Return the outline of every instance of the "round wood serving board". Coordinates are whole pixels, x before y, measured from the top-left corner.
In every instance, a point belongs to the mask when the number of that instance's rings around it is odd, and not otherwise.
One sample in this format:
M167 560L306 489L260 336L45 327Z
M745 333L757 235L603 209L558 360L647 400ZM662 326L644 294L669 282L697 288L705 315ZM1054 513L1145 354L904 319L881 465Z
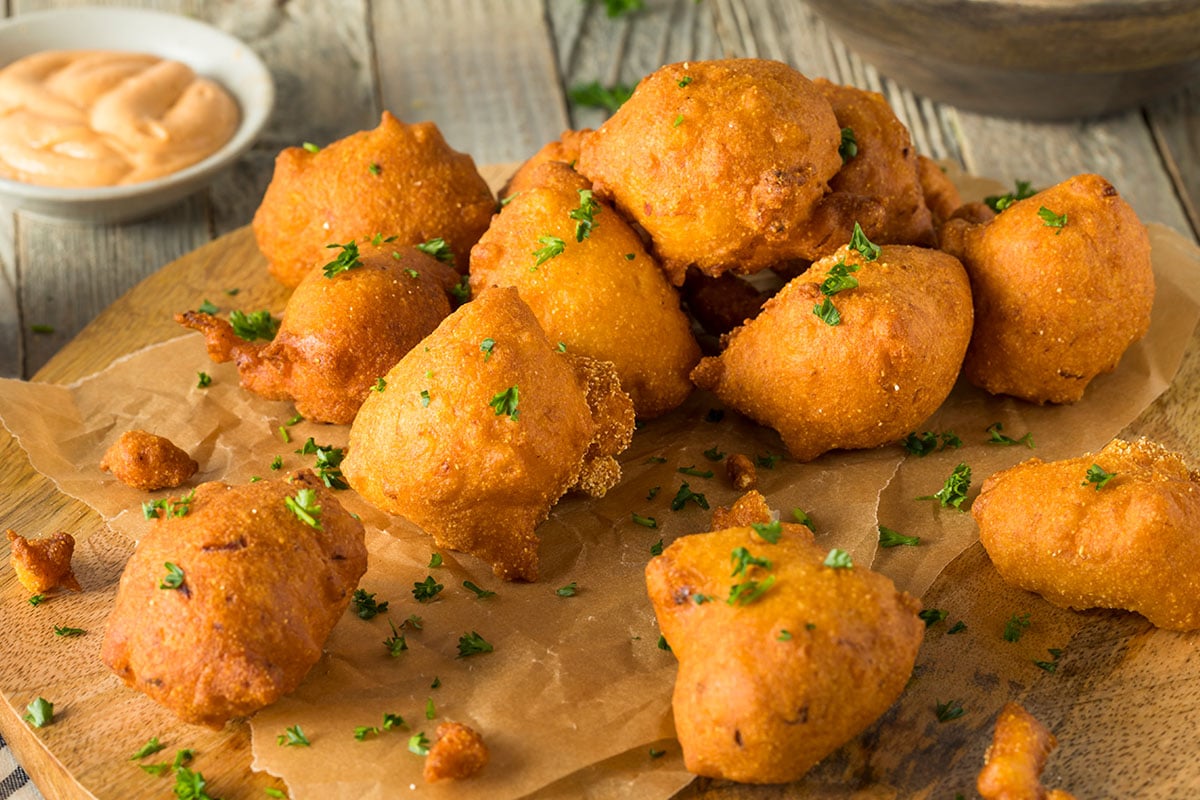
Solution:
M1200 637L1157 631L1137 615L1103 612L1074 613L1053 608L1033 595L1003 585L978 544L954 561L923 600L928 607L953 609L950 617L930 630L910 688L881 722L817 768L812 780L795 787L753 787L697 780L683 796L729 799L854 796L856 782L870 776L870 797L910 796L917 786L958 786L968 798L997 712L1005 700L1019 698L1058 734L1063 746L1052 758L1047 782L1086 797L1178 797L1200 788L1200 764L1190 740L1200 721ZM83 540L75 561L88 592L31 609L11 570L0 570L0 601L6 634L0 647L0 729L44 793L54 798L157 798L170 794L170 779L149 776L130 762L127 742L157 735L168 748L150 761L170 759L176 749L191 747L215 794L227 799L264 797L264 787L281 785L267 775L252 772L249 725L235 722L216 732L183 724L141 696L124 688L98 661L101 633L131 543L108 532L96 513L57 491L53 483L33 470L15 439L0 430L0 514L5 526L33 536L65 529ZM288 293L270 278L249 229L244 227L162 268L105 311L38 373L36 380L67 384L102 369L117 357L180 334L170 314L235 289L240 307L281 309ZM1124 435L1147 434L1185 452L1200 453L1200 340L1194 336L1172 387ZM21 721L25 705L38 694L64 699L59 722L86 719L86 724L56 724L36 731ZM1039 626L1019 642L991 649L981 662L980 643L998 641L1005 621L1015 612L1034 612ZM954 722L937 723L932 708L953 699L967 712ZM1054 674L1031 665L1051 648L1063 649L1062 662ZM55 640L50 624L79 626L92 632L76 640ZM902 760L892 753L912 753L912 739L921 741L922 758ZM961 618L971 635L947 635L948 627ZM52 664L53 685L33 682L32 675L43 673ZM888 747L900 737L907 741L903 748Z

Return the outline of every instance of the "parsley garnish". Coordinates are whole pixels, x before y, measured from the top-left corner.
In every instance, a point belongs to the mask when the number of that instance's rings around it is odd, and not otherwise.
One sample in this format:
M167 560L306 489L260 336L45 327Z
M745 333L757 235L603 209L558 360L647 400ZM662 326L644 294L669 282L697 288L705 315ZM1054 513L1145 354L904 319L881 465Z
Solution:
M663 551L664 543L662 538L655 543L650 546L650 552L652 556L657 556L661 555Z
M599 214L601 209L594 199L591 189L579 189L580 205L568 213L569 218L576 220L575 237L577 242L581 242L589 236L595 224L595 216Z
M791 641L793 637L790 631L786 629L781 629L777 637L777 641Z
M434 702L431 698L427 698L425 709L425 715L427 720L432 720L436 718L436 710Z
M158 737L151 737L144 745L131 756L128 760L133 761L140 760L144 758L157 753L166 748L160 743Z
M267 309L247 314L239 310L230 311L229 321L234 333L240 338L247 341L252 341L259 339L269 341L274 339L279 327L279 321L273 317Z
M482 588L470 581L464 581L462 585L476 595L477 599L485 599L494 596L496 592Z
M678 81L679 88L685 88L693 82L693 77L689 75L685 75L682 79Z
M431 397L430 393L428 389L422 390L419 394L420 399L420 403L422 407L428 407L431 401Z
M1015 192L1002 195L992 196L988 196L984 198L984 203L989 206L992 210L998 213L1006 209L1015 202L1032 196L1037 193L1032 187L1031 182L1019 180L1016 180L1015 184L1016 188Z
M705 478L711 478L714 476L714 472L710 470L701 470L692 465L689 466L677 468L677 472L691 476Z
M469 276L463 275L455 286L451 287L450 292L458 305L462 305L471 299L471 291L469 283Z
M709 504L704 494L693 492L687 482L682 482L675 496L672 500L670 506L671 510L676 511L681 510L688 501L693 502L701 508L706 510L709 509Z
M441 262L455 267L455 257L453 251L445 240L441 236L416 245L417 249ZM464 283L467 276L463 276Z
M677 128L683 123L684 119L683 114L678 114L673 121L672 126Z
M820 291L827 296L831 296L845 290L856 288L860 282L849 273L858 271L859 266L846 264L843 260L839 262L830 268L825 279L820 285Z
M650 456L642 463L647 464L654 464L665 463L667 459L665 457L657 456Z
M563 252L565 248L565 243L563 239L550 235L544 235L538 238L538 242L542 247L532 252L536 259L535 266L539 266Z
M967 629L966 623L960 620L948 629L947 634L950 635L959 634Z
M494 649L492 645L485 640L476 632L473 631L468 634L465 634L460 637L458 643L458 657L463 658L482 653L492 652Z
M311 153L315 153L319 152L321 148L317 145L311 142L303 142L302 146L304 150Z
M322 526L319 519L321 512L321 506L315 504L316 500L316 490L304 488L298 490L295 496L285 497L285 504L295 515L300 520L311 527L320 530Z
M371 388L371 390L376 392L381 393L386 389L387 384L385 378L381 376L382 377L378 377L375 383Z
M841 137L838 151L844 164L854 158L858 153L858 145L855 134L852 128L846 127L841 129Z
M87 633L86 629L64 626L54 626L54 634L57 636L71 638L78 637L86 634Z
M959 448L963 446L962 440L952 430L940 434L929 431L919 434L910 431L903 443L903 447L908 453L923 457L931 453L949 448Z
M971 468L964 463L959 463L945 482L942 489L933 495L922 496L915 499L919 500L934 499L939 501L942 507L954 507L964 511L961 506L966 497L969 490L971 479Z
M430 743L427 737L422 731L411 736L408 741L408 747L409 751L417 755L423 756L427 756L429 752Z
M212 303L206 298L200 305L197 310L198 312L213 315L218 313L219 309L216 305Z
M822 564L833 569L849 569L853 568L853 562L849 552L837 548L832 548Z
M339 274L362 266L357 241L352 240L344 244L333 243L326 245L327 249L342 248L336 258L323 266L323 273L326 278L332 278Z
M881 252L880 247L869 240L858 223L856 221L849 244L850 248L858 251L866 261L875 261L879 256Z
M726 453L719 450L717 445L711 448L711 449L703 451L703 455L710 461L718 462L725 458Z
M282 462L283 464L282 456L277 455L272 461L269 468L274 471L279 471L282 467Z
M42 594L36 594L29 597L28 601L29 605L35 607L46 601L46 597Z
M182 517L188 514L195 495L194 490L188 494L177 499L161 498L151 501L146 501L142 503L143 516L147 519L155 519L161 517Z
M892 529L879 524L878 529L878 542L881 547L888 548L899 546L915 546L919 544L920 540L920 536L905 536Z
M354 730L354 738L359 741L363 741L370 735L377 735L379 732L379 728L374 726L356 726Z
M493 396L489 404L494 410L497 416L502 415L508 415L511 421L516 421L519 417L518 405L519 401L519 390L517 385L513 385L507 389Z
M648 528L657 528L657 520L653 517L640 515L633 511L631 515L633 522Z
M840 313L828 297L824 297L821 303L814 305L813 312L821 320L831 327L839 325L841 321Z
M1019 439L1015 439L1002 433L1003 426L1001 422L996 422L989 426L986 430L990 438L984 443L988 444L1009 445L1017 445L1024 444L1030 449L1034 449L1034 445L1031 432L1027 432L1024 436Z
M578 590L576 581L573 581L568 584L555 590L556 595L560 597L571 597L576 595Z
M299 724L286 728L284 733L277 736L277 744L280 746L299 746L310 747L311 743L303 732Z
M170 562L165 562L163 567L167 570L167 574L160 580L159 588L163 590L175 590L179 589L184 585L185 579L185 574L178 566Z
M373 175L379 175L381 172L381 165L375 162L369 163L368 169L369 173Z
M632 94L635 87L625 84L618 83L606 88L596 81L585 84L578 84L570 89L569 96L571 102L577 105L605 109L613 114Z
M1115 477L1117 473L1109 473L1097 464L1093 464L1088 469L1086 473L1086 479L1080 484L1083 486L1090 484L1094 484L1097 492L1106 485Z
M924 609L918 613L918 617L924 621L927 628L947 618L949 612L939 609Z
M394 624L389 618L388 622L392 632L392 635L383 641L383 644L388 651L390 656L394 658L399 657L402 652L408 649L405 637L400 633Z
M38 334L53 334L55 331L55 327L47 324L31 324L30 327L31 332Z
M1006 623L1003 633L1004 640L1010 642L1017 642L1031 625L1031 615L1027 613L1022 615L1013 614Z
M444 588L444 584L438 583L431 575L419 582L414 582L412 592L415 599L419 602L427 602L434 599Z
M388 609L389 601L375 601L375 593L369 593L360 588L353 592L351 602L356 614L363 620L369 620Z
M782 532L782 526L780 521L776 520L768 523L751 523L750 527L760 538L769 543L773 544L778 542Z
M181 800L218 800L207 793L207 782L202 773L194 771L186 767L180 766L175 769L176 782L174 788L174 795Z
M762 580L748 580L742 583L731 586L730 594L726 602L730 605L747 605L756 601L774 585L776 579L776 575L770 575Z
M49 724L53 721L53 704L40 696L26 706L27 713L22 718L35 728L41 728Z
M799 508L792 508L792 515L796 522L808 528L815 533L815 525L809 514Z
M1046 227L1056 228L1055 235L1059 235L1067 223L1067 213L1059 215L1043 206L1038 209L1038 215L1043 221Z
M604 0L607 15L611 18L617 17L623 14L637 11L643 8L643 0Z
M650 488L646 496L646 500L652 500L658 495L661 490L661 486L655 486Z
M383 716L383 729L387 731L399 726L407 726L401 715L385 712Z
M942 723L956 719L960 717L965 713L960 701L956 700L946 702L936 702L935 712L937 720Z
M201 371L197 373L198 378L197 383L197 388L206 388L211 385L212 379L206 372Z
M442 566L444 562L443 556L440 553L434 552L431 555L430 561L428 565L429 568L437 568Z
M651 760L654 760L660 758L665 755L666 751L661 749L649 748L649 756Z
M772 564L770 560L753 556L746 548L738 546L731 553L731 559L733 566L733 570L731 576L735 577L741 575L745 575L750 567L757 566L767 569L771 568Z
M1045 671L1052 674L1056 672L1062 652L1062 650L1057 648L1052 648L1047 650L1052 660L1045 661L1039 660L1034 660L1034 664Z
M671 648L664 635L660 634L657 641L657 645L658 649L666 651L671 653Z
M496 343L493 338L489 337L482 340L480 344L480 349L484 354L484 359L485 361L489 360L492 355Z

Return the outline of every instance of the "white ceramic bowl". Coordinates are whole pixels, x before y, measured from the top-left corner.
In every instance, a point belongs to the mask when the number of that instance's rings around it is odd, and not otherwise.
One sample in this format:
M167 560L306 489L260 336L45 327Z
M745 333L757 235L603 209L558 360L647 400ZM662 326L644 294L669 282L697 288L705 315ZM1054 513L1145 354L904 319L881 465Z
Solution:
M49 50L115 50L147 53L184 62L198 74L217 81L238 101L241 118L234 136L216 153L182 170L154 180L112 187L68 188L36 185L0 178L0 206L50 217L92 222L115 222L145 216L203 187L251 146L270 116L274 98L274 86L269 71L248 46L236 38L194 19L155 11L113 7L64 9L22 14L0 23L0 67L29 54Z

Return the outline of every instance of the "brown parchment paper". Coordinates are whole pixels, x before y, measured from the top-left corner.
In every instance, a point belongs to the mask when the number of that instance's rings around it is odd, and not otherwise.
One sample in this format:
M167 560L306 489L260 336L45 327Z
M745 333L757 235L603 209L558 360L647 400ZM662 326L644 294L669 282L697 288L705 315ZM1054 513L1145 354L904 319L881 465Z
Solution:
M713 506L734 500L721 463L707 461L705 449L767 457L785 452L776 434L729 413L711 422L712 397L698 393L678 411L642 426L623 458L624 480L601 501L565 498L540 529L543 578L536 584L502 584L476 560L443 551L444 566L429 569L433 541L405 522L373 510L348 490L340 497L367 524L370 566L361 586L391 604L387 613L367 622L348 612L327 642L326 654L296 692L253 717L254 766L284 778L293 798L394 798L402 788L422 797L668 797L687 783L669 716L675 662L657 646L658 632L645 594L642 573L654 542L708 529L709 512L692 504L674 513L668 504L685 481ZM827 455L807 465L781 459L770 469L759 467L759 488L785 517L796 507L812 515L822 545L850 550L857 563L871 563L915 595L923 593L943 568L976 540L969 515L912 498L936 492L957 462L971 464L976 488L987 474L1035 454L1048 460L1100 448L1169 385L1200 315L1200 253L1180 236L1160 226L1150 226L1158 291L1150 333L1127 353L1115 373L1098 379L1076 406L1043 408L987 396L963 385L924 428L956 431L966 446L923 458L905 458L899 447ZM96 467L105 448L121 431L138 426L166 436L193 454L203 468L191 483L215 479L236 482L273 475L271 461L282 455L282 473L313 462L295 451L310 435L318 444L344 446L347 428L289 422L291 405L260 400L238 389L234 367L209 363L200 336L189 335L132 354L96 375L68 386L0 380L0 420L23 446L35 468L102 515L114 530L136 540L147 528L139 506L149 495L126 488ZM466 722L485 734L493 761L479 778L446 786L426 786L419 776L423 760L407 751L409 735L432 731L443 718ZM1037 448L984 446L986 426L998 420L1014 438L1032 430ZM877 522L923 539L919 547L876 552ZM409 649L393 660L382 643L410 614L422 617L421 629L403 628ZM473 630L495 646L494 652L457 659L457 638ZM354 727L379 725L385 712L402 714L408 726L355 741ZM429 574L446 587L436 601L419 605L410 590ZM279 748L274 737L298 723L312 742L312 748ZM462 586L466 579L497 594L482 601ZM657 519L655 530L632 523L631 511ZM679 467L715 471L711 478L679 474ZM198 369L214 376L208 389L195 387ZM574 581L576 597L559 597L554 590ZM667 750L662 758L650 758L651 747ZM425 718L430 699L435 719Z

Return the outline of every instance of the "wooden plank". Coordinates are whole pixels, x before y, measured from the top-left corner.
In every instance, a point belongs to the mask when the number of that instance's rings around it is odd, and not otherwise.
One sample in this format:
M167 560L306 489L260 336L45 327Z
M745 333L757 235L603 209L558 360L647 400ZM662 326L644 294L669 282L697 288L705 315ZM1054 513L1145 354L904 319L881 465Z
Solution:
M554 60L553 44L540 1L514 0L505 3L504 14L490 13L488 0L442 0L434 14L423 0L373 3L371 23L383 106L407 122L430 120L436 123L451 147L472 155L477 164L522 161L567 127L565 103Z
M1191 88L1147 108L1146 115L1177 194L1191 224L1193 236L1200 237L1200 89Z

